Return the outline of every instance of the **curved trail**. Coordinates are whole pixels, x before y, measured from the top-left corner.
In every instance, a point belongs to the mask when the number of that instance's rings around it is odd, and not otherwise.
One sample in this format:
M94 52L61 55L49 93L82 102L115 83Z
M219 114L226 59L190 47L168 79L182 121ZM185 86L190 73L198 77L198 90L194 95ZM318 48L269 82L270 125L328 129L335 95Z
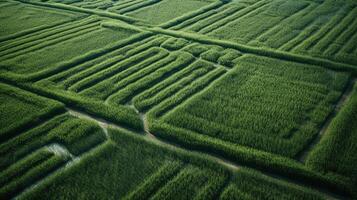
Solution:
M137 134L143 134L143 138L148 141L156 144L162 146L175 150L184 151L182 152L187 152L199 155L203 155L207 158L220 164L227 167L229 169L235 171L241 169L242 167L249 168L249 167L244 166L228 160L217 155L201 151L193 150L189 150L177 144L168 142L157 137L150 132L147 119L145 113L139 113L140 116L143 122L144 128L143 132ZM308 185L300 181L289 178L276 174L255 169L253 170L260 172L263 176L271 178L280 181L287 182L294 185L298 188L310 188L315 190L321 194L324 198L333 200L342 199L346 199L345 197L338 194L333 193L321 187ZM133 130L129 130L124 127L105 120L101 118L96 117L83 112L67 108L70 114L74 115L79 118L90 120L98 123L102 127L127 130L133 132Z

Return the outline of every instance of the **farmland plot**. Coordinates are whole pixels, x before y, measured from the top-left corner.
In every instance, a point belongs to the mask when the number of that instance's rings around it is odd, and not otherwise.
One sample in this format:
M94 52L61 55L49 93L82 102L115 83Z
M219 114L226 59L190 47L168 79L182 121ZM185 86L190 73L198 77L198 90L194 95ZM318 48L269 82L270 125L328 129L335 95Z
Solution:
M309 199L320 199L323 197L310 190L300 188L296 188L291 185L284 185L260 174L244 169L233 174L234 180L230 181L231 172L214 163L192 155L173 151L166 148L161 148L154 144L137 137L132 133L124 132L121 130L109 130L114 142L108 143L96 149L91 156L82 157L82 162L76 166L49 179L40 187L36 188L33 193L26 193L19 199L26 198L39 199L58 198L63 199L79 197L89 199L107 198L112 199L120 198L128 199L209 199L220 196L219 191L224 190L220 197L223 199L228 199L232 196L239 198L248 196L263 197L270 194L274 194L278 197L298 197ZM246 180L253 187L241 188L237 191L231 187L239 187L239 182ZM100 172L106 171L105 175ZM93 191L84 193L82 191ZM236 193L232 195L232 191Z
M357 199L356 152L356 84L357 67L356 24L357 4L351 0L338 1L251 0L230 1L200 0L103 0L0 0L0 109L0 199L263 199Z
M105 26L105 20L104 22L99 18L93 17L89 17L62 26L58 26L40 33L36 33L29 37L28 34L22 38L14 39L11 43L1 47L1 60L0 64L3 70L18 74L25 74L38 73L47 69L50 70L63 63L62 65L79 56L96 49L110 45L112 41L118 41L134 35L135 31L125 30L113 30ZM85 46L81 44L85 41Z
M289 157L294 157L317 132L319 128L332 109L332 105L336 102L347 82L348 78L347 74L332 72L318 67L284 62L280 63L275 60L250 56L244 56L238 63L235 69L199 95L194 96L188 103L184 102L172 110L167 109L168 104L162 104L163 106L152 112L152 116L159 117L163 123L186 129L231 143L247 146ZM168 100L171 104L175 104L176 97Z
M210 10L211 14L203 13L180 23L173 25L171 29L178 30L182 30L204 34L217 38L250 45L265 49L269 48L311 56L321 57L345 63L356 64L356 55L354 52L357 47L356 14L357 14L356 3L345 1L272 1L264 0L262 1L234 2L228 3L217 8Z
M0 1L0 13L1 20L0 43L10 38L14 38L18 36L23 36L32 33L64 24L77 20L85 16L82 14L67 12L63 12L59 10L44 10L34 7L29 6L25 6L19 3L14 2ZM16 21L16 23L13 22Z

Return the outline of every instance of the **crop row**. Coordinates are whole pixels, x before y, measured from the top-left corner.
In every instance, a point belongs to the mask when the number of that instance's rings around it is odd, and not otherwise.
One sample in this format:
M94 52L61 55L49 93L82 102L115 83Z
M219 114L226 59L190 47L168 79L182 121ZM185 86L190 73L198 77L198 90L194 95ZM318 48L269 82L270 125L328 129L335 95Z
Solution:
M223 12L217 12L217 14L205 19L204 21L199 21L199 22L192 25L189 27L183 29L185 30L189 30L205 34L206 33L211 32L221 27L227 26L228 23L231 23L245 17L252 15L262 9L268 5L268 1L258 1L252 5L249 6L236 4L227 4L227 9Z
M87 121L80 120L66 115L60 115L41 125L25 132L10 140L0 144L0 150L2 157L0 164L1 173L0 174L1 179L0 186L0 199L6 199L11 198L18 194L30 186L35 182L40 180L67 162L71 157L68 155L64 155L50 151L46 145L51 145L64 144L69 150L69 154L79 155L80 154L104 141L105 139L102 129Z
M58 30L50 35L44 33L44 36L38 35L38 38L30 38L25 41L21 41L20 40L20 45L16 45L10 44L10 49L7 49L0 54L3 61L8 60L27 53L36 51L46 47L60 43L69 39L81 36L87 33L93 32L99 29L100 23L95 20L87 22L88 23L84 22L72 27L65 26L64 29L68 30Z
M204 76L197 79L193 82L187 87L184 88L175 95L168 98L159 104L158 107L149 112L148 115L150 120L153 120L162 116L184 102L191 97L195 95L199 92L201 92L216 80L224 74L226 73L226 70L221 68L217 68Z
M4 84L0 84L1 108L2 116L1 114L0 142L4 142L16 136L20 132L36 125L50 117L60 113L64 112L64 107L61 103L43 98L41 97Z
M316 170L337 174L337 176L341 176L356 186L357 184L357 173L355 168L357 147L356 145L357 137L357 126L355 122L357 119L357 84L353 87L351 94L348 98L346 104L333 120L321 141L313 150L307 159L306 164Z
M14 57L18 54L17 52L21 53L21 51L36 45L42 44L41 43L60 38L69 34L72 34L79 31L89 28L101 20L97 18L93 18L91 17L80 20L53 27L51 28L36 32L36 34L30 34L13 40L5 45L1 46L0 51L1 51L0 55L6 59L11 54L15 54L10 57Z
M66 162L69 159L57 155L51 154L47 151L43 150L30 156L1 172L0 176L9 178L0 188L0 199L8 199L12 198L18 194L31 185L35 182L40 180L48 174L55 170ZM39 161L39 163L35 163Z
M172 55L176 59L172 62L164 67L160 68L149 76L142 80L143 81L136 82L123 89L111 96L108 100L116 104L124 104L131 100L134 96L152 87L176 73L189 66L195 60L190 54L174 52Z
M178 127L187 129L232 143L239 144L290 157L294 157L317 132L320 126L331 111L333 105L337 100L345 86L348 78L347 74L337 73L330 78L329 72L323 69L310 66L299 65L295 66L291 63L278 63L272 60L247 57L240 60L239 67L234 69L232 73L227 74L223 80L213 86L203 95L198 96L163 118L164 121Z
M94 85L81 91L80 94L91 97L94 97L103 100L107 99L108 97L130 84L138 81L147 75L149 75L159 68L164 66L171 62L174 58L164 59L170 54L157 48L153 48L145 55L141 54L137 54L138 58L135 56L129 58L131 59L125 60L128 62L119 63L112 67L116 69L116 73L112 75L105 74L105 75L100 74L100 76L104 76L105 80L98 82Z
M154 143L147 141L141 137L123 130L116 130L110 129L113 141L97 149L91 156L83 157L81 162L65 171L50 178L30 192L26 193L23 198L43 199L60 197L65 198L78 198L79 193L82 198L107 198L111 197L125 199L149 198L158 199L166 198L185 199L228 199L232 187L239 188L239 191L248 196L256 194L260 196L275 195L288 198L297 195L306 199L323 199L321 195L315 191L273 179L255 171L243 169L233 172L204 157L182 151L160 146ZM96 191L92 193L84 193L79 191ZM245 183L255 187L245 187Z
M356 47L355 43L351 42L357 36L355 26L352 25L356 23L355 17L356 13L356 8L354 4L328 1L320 2L305 2L287 1L282 3L274 1L256 1L250 5L243 3L231 2L218 7L213 7L205 12L194 16L174 25L169 29L176 30L191 31L209 35L214 38L227 40L263 48L272 48L304 55L313 55L321 58L325 58L349 64L355 64L354 53ZM327 20L318 20L323 17Z
M89 23L90 28L86 29L85 26L77 28L83 29L85 30L75 32L77 30L68 30L73 32L72 34L63 34L61 38L60 34L54 36L59 38L51 40L51 38L45 38L43 43L29 47L29 48L22 50L16 54L14 58L2 61L1 63L4 67L3 70L7 70L11 72L28 73L36 73L40 74L49 71L54 71L60 68L67 68L71 64L80 60L92 53L93 49L99 49L100 47L104 48L101 52L105 51L112 46L117 45L117 43L111 45L111 41L116 40L121 40L135 33L134 31L124 29L119 32L114 30L99 27L99 22L95 22L93 25ZM86 40L86 45L80 45L82 40ZM93 37L97 39L93 40L87 40ZM11 56L9 54L5 56Z
M293 160L314 138L339 99L347 84L349 75L344 73L330 71L319 67L279 61L248 56L243 56L237 66L221 79L187 101L181 101L177 104L170 104L167 99L148 112L149 132L165 140L180 144L186 148L193 149L220 155L229 159L237 161L253 167L274 171L289 177L306 181L313 185L324 185L332 190L353 191L353 183L334 175L323 175L322 171L313 171L308 165L306 166ZM175 98L180 98L180 93L176 94ZM249 128L241 127L249 123Z
M200 61L198 61L194 63L193 62L192 66L184 69L174 75L142 93L134 98L133 102L136 108L141 111L146 111L173 95L177 93L183 89L198 78L198 77L203 76L210 71L214 69L214 67L208 63Z
M102 55L95 58L82 63L60 73L55 74L47 79L54 83L58 83L66 89L74 85L82 80L95 74L123 60L127 57L129 57L139 53L142 51L145 51L152 47L151 43L156 41L152 41L152 38L147 38L140 36L139 37L135 37L126 41L113 50L109 51ZM141 40L143 41L139 42L136 40Z
M147 1L143 0L115 1L115 2L107 0L102 1L82 0L68 0L64 1L54 0L47 0L44 2L49 3L59 3L82 8L87 9L94 9L107 10L111 12L116 13L122 14L136 10L153 4L162 1L160 0L155 0Z
M14 80L39 80L59 73L72 68L78 67L82 64L96 59L102 57L116 49L125 45L128 41L139 40L148 37L146 33L135 35L136 31L128 29L123 29L119 31L108 29L110 28L102 28L98 27L99 35L94 32L90 33L55 44L47 46L42 49L22 55L10 60L3 62L4 68L5 70L7 66L12 66L9 69L10 72L6 73L6 77L9 77ZM22 76L11 72L18 70L17 71L27 72L27 76ZM86 41L86 45L79 45L84 39ZM97 38L94 40L87 40L89 38L93 38ZM111 42L114 40L119 40L116 42ZM134 36L130 37L129 36L134 34ZM69 44L70 48L67 48Z
M218 67L220 64L227 67L233 67L242 53L232 49L223 49L219 47L196 44L191 45L187 40L174 38L160 37L150 37L138 42L134 41L128 42L102 56L100 56L45 79L40 82L47 84L50 81L58 84L58 88L63 88L67 90L98 101L103 101L114 102L117 104L124 104L132 98L162 82L168 79L176 73L181 74L188 65L194 61L193 56L197 60L203 59L199 63L204 66L210 66ZM176 85L175 88L170 89L170 92L161 95L161 98L166 98L174 94L174 91L180 90L183 86ZM195 74L181 82L186 85L199 76ZM178 57L190 57L189 63ZM203 76L205 70L201 70L197 72ZM201 48L200 52L196 51ZM156 99L153 103L158 102Z
M48 120L39 125L29 129L17 132L13 137L5 141L1 141L0 146L0 152L2 156L0 163L0 179L0 199L6 199L11 198L18 194L60 167L68 161L72 155L76 156L105 141L105 137L101 128L91 122L72 117L66 114L62 114L54 117L50 116ZM50 145L55 146L65 145L66 151L64 155L60 150L50 150ZM10 109L14 112L21 114L31 111L31 109L25 110L16 110L16 107L9 106L5 109ZM11 112L0 113L2 117L11 117ZM16 105L16 100L8 103ZM20 93L17 91L12 94ZM45 104L46 102L41 102Z
M69 86L69 90L76 92L80 92L84 90L85 88L89 88L101 82L106 80L106 79L116 75L116 74L125 70L138 63L139 63L148 58L149 58L159 52L157 51L149 49L145 51L144 51L133 56L116 63L113 65L111 65L103 70L97 72L92 74L91 76L86 77L82 80L75 84L70 87Z

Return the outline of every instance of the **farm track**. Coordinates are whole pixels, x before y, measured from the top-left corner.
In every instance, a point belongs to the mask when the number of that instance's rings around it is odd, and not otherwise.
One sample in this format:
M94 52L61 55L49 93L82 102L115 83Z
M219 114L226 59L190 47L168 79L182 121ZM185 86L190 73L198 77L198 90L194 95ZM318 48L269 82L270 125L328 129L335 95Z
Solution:
M143 134L145 139L158 145L181 151L190 152L201 155L202 154L215 161L233 170L238 170L244 166L227 160L217 155L201 151L194 151L186 149L180 145L169 142L156 137L149 130L146 114L137 111L143 121L144 129L140 134ZM200 38L202 35L194 33L185 35L178 31L170 30L146 28L145 26L141 26L142 29L155 33L187 39L205 44L212 44L225 47L228 46L240 51L265 56L267 56L264 51L257 48L241 46L240 44L232 44L224 41L210 40L204 38ZM355 83L357 79L353 79L335 106L333 111L323 125L317 137L310 144L298 157L299 161L304 162L308 154L313 148L320 141L333 118L339 111L351 94L353 83ZM110 140L110 136L108 133L108 128L125 129L134 132L138 132L131 129L105 120L72 108L67 108L68 113L79 118L84 118L94 121L99 124L106 136L107 140ZM325 59L317 59L310 57L312 58L297 59L296 61L301 63L312 62L326 64L334 69L340 69L340 66L345 67L349 69L353 67L353 66L347 64L335 62ZM80 157L84 156L95 150L96 147L77 158L72 155L69 163L34 184L25 190L26 192L33 189L51 176L65 170L66 168L71 166L81 159ZM276 174L259 170L261 172L268 177L291 183L300 187L311 187L311 185ZM131 21L132 19L128 17L120 15L104 14L104 11L97 13L77 10L76 12L82 12L101 16L113 19L117 19L125 21ZM329 199L344 199L344 197L337 194L334 194L323 188L319 188L313 187ZM61 146L54 144L48 148L59 155L64 156L69 155L67 150ZM273 57L283 60L289 60L285 55L301 58L300 55L281 52L272 52ZM20 0L20 2L40 6L48 7L46 3L37 3L23 2ZM199 93L194 93L193 95L187 98L178 105L174 105L172 109L176 108L181 104ZM58 7L55 5L48 6L62 9L66 9L74 6ZM115 91L106 97L106 101L113 95L119 91ZM224 66L216 66L218 68L224 67L226 71L230 70ZM221 76L213 80L213 82L218 80ZM197 60L202 58L194 58ZM328 45L325 49L328 49ZM269 58L272 55L268 55Z
M78 156L74 156L71 154L69 152L66 148L61 145L57 144L52 144L48 146L46 146L47 150L56 153L54 154L58 154L61 156L70 156L70 159L61 166L60 166L48 174L43 178L35 182L31 185L18 194L13 198L11 199L20 199L23 194L30 192L35 189L40 185L44 183L48 180L57 175L62 173L67 169L76 164L80 162L81 158L92 154L97 149L101 146L105 145L108 142L106 141L102 143L97 145L98 146L93 147L85 152Z
M143 122L144 128L143 132L137 133L141 135L147 140L158 145L171 149L180 151L185 152L193 153L197 155L203 155L209 159L210 159L225 166L230 169L235 171L241 168L246 166L229 161L224 158L217 155L201 151L192 150L188 150L181 146L177 144L169 142L165 140L159 138L150 132L147 119L145 113L139 113L141 118ZM68 112L77 117L82 118L96 122L101 126L106 128L125 129L123 130L133 131L126 129L128 128L110 122L92 115L79 111L71 109L68 109ZM271 178L285 182L290 183L302 188L308 186L301 182L292 179L268 172L265 172L261 170L257 170L265 176ZM319 188L313 187L315 189L328 199L345 199L343 196L329 192L329 191L323 188Z
M307 184L307 182L303 182L299 180L297 180L278 174L246 166L242 163L238 163L230 161L224 158L219 155L210 153L204 151L200 151L187 149L178 144L167 141L157 137L151 133L148 126L148 122L146 118L146 114L138 112L143 123L143 131L139 132L129 127L110 122L105 119L72 108L66 107L67 112L71 115L80 118L93 121L97 123L103 130L107 137L107 141L94 147L80 155L79 157L72 157L71 161L68 162L54 171L44 178L38 181L32 185L28 187L16 197L21 197L22 194L30 191L37 187L40 184L44 182L52 176L54 176L59 173L61 173L66 169L79 161L81 157L88 155L93 151L99 146L103 145L109 140L111 140L107 133L108 128L127 130L136 133L141 136L146 140L169 149L176 150L183 152L192 153L196 155L202 155L209 159L222 165L233 171L238 170L243 167L253 169L260 172L263 175L272 178L276 180L285 182L290 183L300 188L308 187L314 189L327 199L347 199L343 194L331 192L325 188L319 186ZM37 93L29 88L16 85L9 83L8 84L39 95L44 96ZM69 152L62 149L61 151L57 151L58 153L63 152ZM51 148L55 150L59 148ZM5 81L1 80L3 82Z
M345 90L341 96L340 97L338 101L334 106L333 110L326 119L317 135L307 146L302 152L298 154L296 158L301 162L304 163L307 158L309 154L320 141L324 135L335 116L336 116L343 106L347 101L352 94L354 84L356 83L357 79L353 78L354 79L350 80Z

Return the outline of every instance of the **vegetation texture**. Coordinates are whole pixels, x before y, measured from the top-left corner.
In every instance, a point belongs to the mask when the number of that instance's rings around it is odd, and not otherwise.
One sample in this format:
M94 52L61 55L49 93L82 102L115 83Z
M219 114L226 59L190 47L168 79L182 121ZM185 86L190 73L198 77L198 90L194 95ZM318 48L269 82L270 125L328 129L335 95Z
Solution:
M357 199L357 27L357 3L352 0L97 0L0 0L0 199L202 199Z

